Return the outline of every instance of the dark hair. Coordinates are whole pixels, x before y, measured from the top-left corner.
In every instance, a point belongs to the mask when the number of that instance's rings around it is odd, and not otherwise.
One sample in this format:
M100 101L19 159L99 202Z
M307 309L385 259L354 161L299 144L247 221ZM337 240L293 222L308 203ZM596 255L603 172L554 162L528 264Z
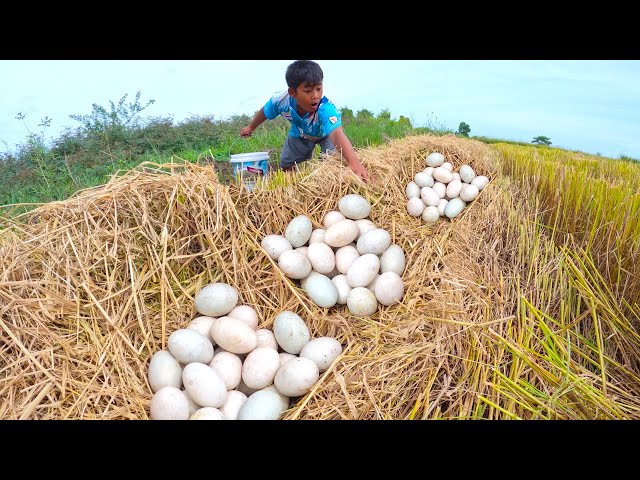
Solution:
M288 87L296 90L300 84L307 83L315 86L323 82L323 72L320 66L315 62L308 60L297 60L288 66L285 76Z

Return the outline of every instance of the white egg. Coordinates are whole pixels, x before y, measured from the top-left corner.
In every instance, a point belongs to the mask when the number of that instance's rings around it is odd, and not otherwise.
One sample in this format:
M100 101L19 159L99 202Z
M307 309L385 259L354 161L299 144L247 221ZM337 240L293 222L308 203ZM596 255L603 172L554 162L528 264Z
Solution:
M271 348L277 351L278 349L278 344L274 334L271 330L264 328L265 329L260 329L256 331L257 339L257 344L256 348L261 347L266 347Z
M326 274L325 274L329 279L333 279L335 276L340 274L340 273L337 268L338 267L334 267L334 269L330 272Z
M419 197L420 192L420 188L414 181L410 181L407 185L405 189L405 192L408 200L409 199Z
M219 282L206 285L195 295L195 306L197 311L204 316L217 317L225 315L231 311L236 305L238 301L238 293L236 289L228 284Z
M375 287L375 295L380 304L387 306L400 302L404 293L404 285L400 276L394 272L387 272L380 275Z
M421 198L426 206L432 206L437 205L440 199L439 195L433 188L429 187L424 187L421 191Z
M446 169L453 173L453 168L454 168L452 163L450 162L444 162L441 166L441 167Z
M239 356L233 353L225 351L215 355L209 363L209 365L220 377L225 383L227 390L233 390L240 384L243 363Z
M148 369L148 378L151 389L154 393L166 386L171 386L180 389L182 382L182 366L169 351L163 350L156 352L151 358Z
M361 255L370 254L380 255L391 245L391 236L387 230L379 228L368 232L358 238L356 248Z
M290 242L284 236L280 235L267 235L262 239L261 244L262 247L273 260L277 261L280 255L285 251L292 250L292 246Z
M462 184L463 183L458 180L452 180L447 186L445 195L449 199L450 199L458 197L462 188Z
M387 272L392 271L401 276L404 271L406 264L405 256L402 248L392 243L380 257L380 272L384 273Z
M273 333L278 344L285 351L292 354L298 354L303 347L311 338L308 327L303 319L293 311L283 311L276 316L273 323Z
M435 167L427 167L422 171L425 173L431 176L432 176L434 168Z
M247 400L243 403L238 413L238 420L277 420L284 411L281 399L277 393L271 390L259 390L249 396Z
M202 407L193 401L193 400L185 389L183 389L180 391L184 394L187 399L189 403L189 416L193 415L193 413Z
M427 223L435 223L439 220L440 216L439 212L438 207L434 206L428 206L424 211L421 217L424 222Z
M345 219L335 223L328 228L325 233L324 242L331 247L335 248L339 248L347 245L354 241L359 235L359 228L355 221L349 219Z
M363 219L369 215L371 208L370 202L362 196L357 194L349 194L339 199L338 204L339 211L348 219L356 220Z
M460 181L461 183L461 178L459 173L457 172L452 172L452 181L455 180Z
M375 286L377 282L377 281L380 277L380 275L378 273L368 286L366 286L366 288L373 292L375 292Z
M331 365L342 352L342 346L335 338L324 336L312 339L309 343L307 343L300 353L300 358L307 358L313 361L318 366L319 372L323 372L329 369Z
M290 360L294 358L297 358L297 356L286 352L281 352L279 353L280 363L280 367Z
M338 222L339 221L343 220L346 218L343 214L338 211L330 211L325 214L323 221L323 225L325 229Z
M272 391L278 395L281 401L283 412L289 408L290 400L290 398L284 395L277 391L276 387L273 384L261 390L267 390Z
M475 172L471 166L466 164L460 167L459 172L462 181L469 184L473 181L476 176Z
M325 242L325 236L326 230L321 228L318 228L313 230L309 239L309 244L320 242Z
M414 177L414 181L417 186L421 188L427 187L431 187L434 183L434 178L430 175L427 174L423 172L417 172Z
M330 279L325 275L312 271L308 277L303 280L304 284L302 287L316 305L325 308L333 307L337 303L338 294L337 290L331 279Z
M214 347L216 346L210 336L210 330L211 326L216 319L215 317L203 316L198 316L191 321L187 326L186 329L194 330L209 339Z
M346 304L346 299L348 295L352 288L348 284L346 275L340 274L331 279L336 287L338 292L338 296L337 303L342 305Z
M360 255L356 247L349 245L347 245L338 249L335 254L335 260L336 266L339 272L345 275L352 264Z
M189 402L186 396L178 388L170 386L165 386L157 391L150 400L150 418L153 420L187 420L189 417Z
M486 176L477 176L472 180L471 184L477 186L480 192L484 189L489 182L489 178Z
M440 198L444 198L446 194L446 185L440 182L436 182L432 188L437 193Z
M238 391L246 395L247 397L251 395L257 391L256 389L253 389L249 387L241 380L240 384L236 387L236 391Z
M193 362L208 363L213 358L214 348L211 342L208 338L193 330L189 329L177 329L168 337L168 349L171 354L176 360L185 365Z
M468 202L472 201L479 195L479 190L477 186L472 184L464 184L460 192L460 197L463 201Z
M367 219L359 219L361 220L356 220L356 224L358 225L359 231L359 236L363 235L369 231L374 230L378 228L371 220Z
M313 271L324 274L331 272L335 267L335 255L330 246L322 242L318 242L309 245L307 253L307 256Z
M444 199L440 199L440 201L437 208L438 208L439 215L441 216L441 217L445 215L444 211L448 202L449 201L443 198Z
M259 323L259 319L257 313L255 309L247 305L240 305L235 307L232 311L226 315L230 317L236 318L242 321L252 328L256 330Z
M288 397L297 397L303 395L309 391L317 381L319 377L319 370L316 364L310 359L298 357L289 361L280 368L276 374L274 380L274 384L278 392Z
M409 215L415 217L419 217L422 213L424 209L425 205L423 201L420 197L413 197L408 200L406 208Z
M311 220L305 215L299 215L290 221L285 230L284 237L291 243L292 247L299 247L304 245L310 238L313 228Z
M242 380L248 387L256 389L262 389L272 384L275 376L280 367L280 359L277 350L267 347L258 347L248 354L242 366Z
M237 420L239 411L242 406L247 400L247 395L237 390L232 390L227 393L227 397L224 404L220 407L220 411L221 411L225 420Z
M445 207L444 212L448 218L452 219L459 215L465 207L466 203L461 198L457 197L449 201Z
M215 370L208 365L201 363L190 363L183 368L182 380L185 388L194 402L203 407L219 407L223 405L226 399L227 394L227 390L225 382Z
M449 183L452 179L452 172L447 169L447 168L442 167L438 167L434 169L433 175L434 179L445 184Z
M228 351L226 350L225 350L219 346L214 349L214 358L221 353L226 352ZM241 359L239 360L244 361L246 354L234 354L236 355ZM231 353L233 352L229 352L227 353Z
M306 246L301 246L303 247L298 247L295 249L294 250L306 256L307 256L308 247Z
M197 410L194 414L189 417L189 420L224 420L224 415L219 409L211 407L204 407Z
M301 253L295 250L291 250L282 253L278 261L278 266L288 278L297 279L302 279L309 275L312 269L312 265L308 257Z
M218 345L224 349L232 353L241 354L248 353L254 349L257 345L257 336L255 330L241 320L231 317L225 316L220 318L212 325L211 332L211 336Z
M348 284L353 288L358 287L365 287L370 284L378 273L380 268L380 258L375 254L364 254L355 260L349 269L346 275Z
M445 159L444 155L438 152L434 152L430 154L429 154L426 159L426 165L432 167L438 167L444 163Z
M365 287L355 287L349 294L347 298L347 307L352 314L356 316L370 316L375 313L378 307L378 302L375 294Z

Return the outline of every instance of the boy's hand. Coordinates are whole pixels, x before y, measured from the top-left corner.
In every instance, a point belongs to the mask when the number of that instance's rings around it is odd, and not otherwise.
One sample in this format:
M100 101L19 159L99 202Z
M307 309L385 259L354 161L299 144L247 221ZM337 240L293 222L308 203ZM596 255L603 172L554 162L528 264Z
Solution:
M243 137L250 137L254 131L255 129L250 126L245 126L247 127L242 128L240 132L240 136Z
M353 172L364 180L365 182L372 181L373 179L366 169L362 164L358 162L359 163L354 163L349 165L349 166Z

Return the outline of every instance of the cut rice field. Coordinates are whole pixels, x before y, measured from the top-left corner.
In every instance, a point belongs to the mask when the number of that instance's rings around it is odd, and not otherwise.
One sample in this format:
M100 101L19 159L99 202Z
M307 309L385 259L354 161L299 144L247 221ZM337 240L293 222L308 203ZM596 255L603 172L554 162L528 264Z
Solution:
M378 177L374 184L362 184L336 156L310 162L297 172L272 171L252 193L238 184L221 183L214 166L175 162L164 164L146 163L111 180L108 184L80 192L66 201L49 203L20 215L3 215L0 242L0 361L0 419L148 419L151 393L147 377L149 359L156 351L166 349L168 336L198 315L193 308L195 293L207 283L226 282L238 289L241 304L251 305L259 314L261 328L270 328L277 313L293 310L305 320L313 337L334 336L344 347L342 353L306 395L297 398L282 419L458 419L640 419L640 270L638 256L640 249L640 167L636 164L548 148L483 143L451 136L416 135L358 151L362 163ZM316 306L295 283L285 276L259 244L264 235L282 233L292 217L307 214L316 227L341 196L355 192L371 200L371 221L390 232L393 242L405 251L404 295L400 304L382 308L370 317L354 317L344 305L328 309ZM407 214L405 187L432 151L439 151L457 168L466 163L492 181L460 216L428 225Z

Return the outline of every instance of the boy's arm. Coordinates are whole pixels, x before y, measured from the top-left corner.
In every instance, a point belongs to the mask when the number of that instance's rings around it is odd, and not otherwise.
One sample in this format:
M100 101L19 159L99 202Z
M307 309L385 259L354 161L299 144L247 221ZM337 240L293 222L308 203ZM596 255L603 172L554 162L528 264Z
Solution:
M337 150L347 161L349 168L357 175L366 180L370 180L371 178L368 172L359 160L351 143L341 127L338 127L330 133L328 137L335 146Z
M245 137L250 137L257 127L265 121L268 120L267 119L264 113L264 107L261 107L259 111L255 115L251 122L240 131L240 136Z

